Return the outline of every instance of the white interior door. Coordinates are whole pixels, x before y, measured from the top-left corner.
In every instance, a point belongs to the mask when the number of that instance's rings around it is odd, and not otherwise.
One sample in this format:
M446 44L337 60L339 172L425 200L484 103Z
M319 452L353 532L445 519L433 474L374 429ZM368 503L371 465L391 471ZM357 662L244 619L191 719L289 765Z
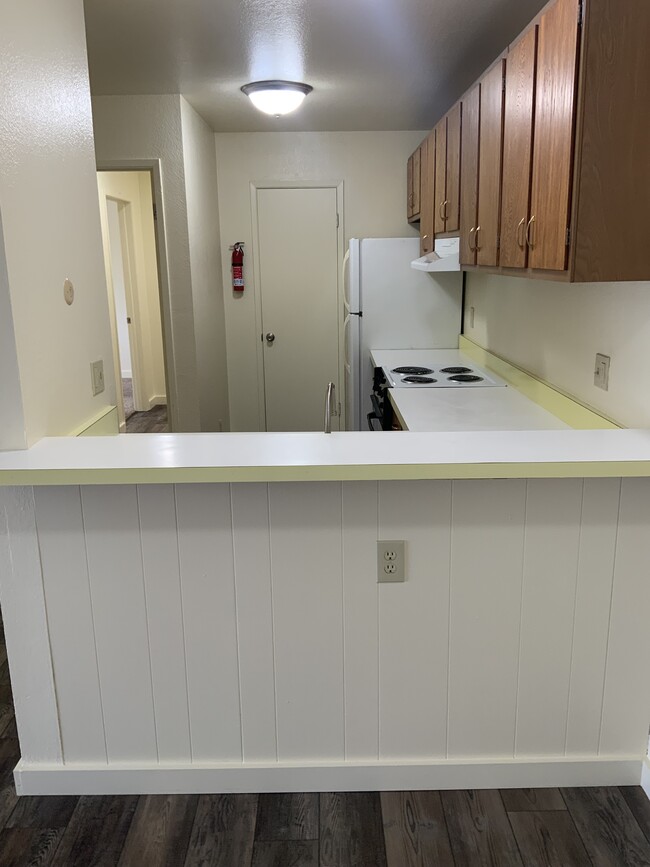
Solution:
M266 431L322 431L326 389L330 380L336 384L339 398L339 330L337 192L335 188L259 189L257 195L260 291L262 315L266 420ZM332 429L338 429L339 418L332 418Z

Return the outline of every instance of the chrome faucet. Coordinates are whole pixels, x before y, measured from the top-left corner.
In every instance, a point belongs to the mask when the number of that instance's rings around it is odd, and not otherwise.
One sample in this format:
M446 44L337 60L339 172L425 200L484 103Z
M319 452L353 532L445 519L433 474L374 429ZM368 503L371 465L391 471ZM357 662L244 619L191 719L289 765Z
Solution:
M336 395L334 382L330 382L327 387L325 407L324 428L324 433L329 434L331 433L331 422L332 416L336 416L338 415L336 403Z

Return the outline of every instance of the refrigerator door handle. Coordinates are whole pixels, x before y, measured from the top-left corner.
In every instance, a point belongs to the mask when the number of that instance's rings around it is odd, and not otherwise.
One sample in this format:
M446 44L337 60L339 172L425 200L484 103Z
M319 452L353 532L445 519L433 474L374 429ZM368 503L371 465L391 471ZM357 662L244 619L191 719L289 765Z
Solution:
M342 266L342 277L344 301L344 305L346 313L350 311L350 304L349 289L350 285L348 277L349 272L348 265L350 258L350 252L349 247L344 256Z

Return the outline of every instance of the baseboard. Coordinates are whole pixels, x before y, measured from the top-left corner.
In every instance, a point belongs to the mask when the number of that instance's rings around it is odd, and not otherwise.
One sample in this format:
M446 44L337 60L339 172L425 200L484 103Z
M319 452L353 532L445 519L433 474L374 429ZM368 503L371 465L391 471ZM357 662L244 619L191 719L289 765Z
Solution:
M98 436L117 435L119 431L118 414L116 406L110 406L104 408L94 417L70 433L69 436Z
M167 405L167 399L166 395L154 395L148 399L149 409L151 409L157 405Z
M644 791L647 797L650 799L650 757L646 756L642 764L642 768L641 779L640 784Z
M19 762L14 772L17 794L22 795L95 795L339 791L370 791L562 787L640 785L643 760L637 757L600 758L583 759L552 758L548 759L496 761L443 761L428 763L359 763L302 765L290 764L176 764L154 765L117 764L111 767L104 764L39 765Z

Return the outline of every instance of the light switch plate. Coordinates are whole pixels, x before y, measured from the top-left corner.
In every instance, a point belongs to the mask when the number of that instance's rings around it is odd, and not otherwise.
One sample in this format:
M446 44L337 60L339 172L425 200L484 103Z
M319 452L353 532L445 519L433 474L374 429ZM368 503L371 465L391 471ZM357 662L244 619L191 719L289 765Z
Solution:
M94 396L103 392L105 388L103 360L99 360L91 363L91 374L92 392Z
M377 550L378 554L377 564L378 568L378 583L403 583L405 580L405 542L402 540L384 540L378 542L378 546Z
M611 358L603 354L597 354L596 359L594 373L594 385L606 391L608 390L610 366Z

